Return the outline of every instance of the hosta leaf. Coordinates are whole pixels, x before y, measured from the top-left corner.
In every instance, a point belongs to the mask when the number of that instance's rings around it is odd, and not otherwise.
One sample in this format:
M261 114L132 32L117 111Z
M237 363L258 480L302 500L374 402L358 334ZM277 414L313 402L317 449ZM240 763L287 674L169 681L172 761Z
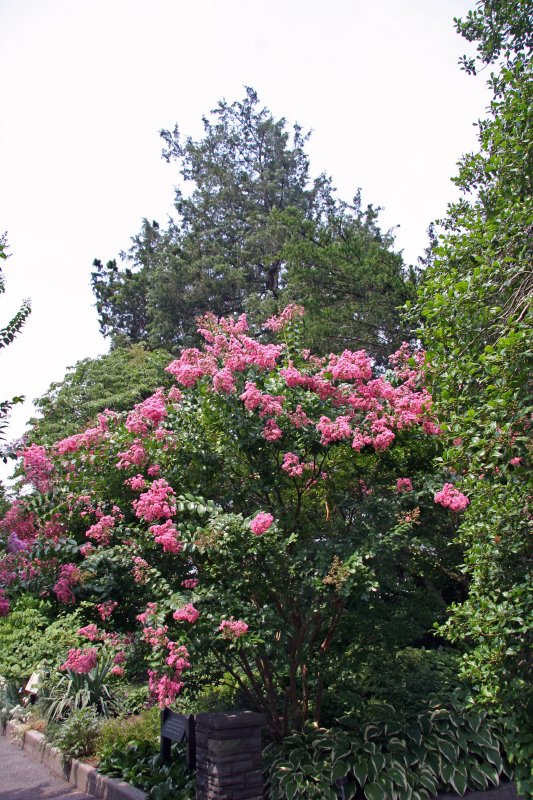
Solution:
M359 758L351 768L354 775L361 786L363 786L366 781L368 773L367 762Z
M406 735L415 742L419 747L422 743L423 739L423 735L420 726L417 724L413 724L406 729Z
M479 770L486 776L490 783L494 785L499 785L499 774L496 769L491 765L486 763L482 763L478 765Z
M398 766L394 766L387 769L386 775L396 784L406 790L408 787L405 770Z
M495 766L496 769L499 775L503 768L503 763L502 758L499 751L496 747L486 747L484 751L485 756L488 761Z
M366 742L367 741L377 736L381 735L383 729L379 726L374 724L370 724L365 727L363 735Z
M365 797L369 800L387 800L386 795L381 787L376 783L365 784L364 791Z
M437 742L437 746L439 750L446 759L454 764L457 761L459 754L458 748L453 744L447 740L438 737Z
M284 788L284 790L288 800L294 800L298 793L298 786L296 782L291 779Z
M341 759L337 761L333 764L332 776L332 780L334 781L340 778L345 777L348 771L348 767L345 761Z
M418 780L422 787L427 788L431 793L435 795L437 790L437 781L433 773L432 773L427 770L422 770L418 776Z
M376 753L371 756L371 761L375 771L377 777L381 773L384 768L385 764L385 758L382 753Z
M463 796L466 790L467 786L467 780L460 772L456 771L453 776L450 780L450 783L453 788L459 795Z
M468 782L469 786L473 783L478 787L482 789L487 788L488 784L488 780L486 775L476 766L471 766L469 770L469 778Z
M451 783L456 771L454 763L443 762L441 770L441 775L443 779L447 783Z

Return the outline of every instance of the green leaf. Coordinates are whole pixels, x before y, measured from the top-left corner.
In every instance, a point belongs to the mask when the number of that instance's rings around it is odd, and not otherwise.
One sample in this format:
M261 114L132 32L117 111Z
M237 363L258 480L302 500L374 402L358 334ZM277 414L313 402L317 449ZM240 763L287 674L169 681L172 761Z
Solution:
M381 787L376 783L371 783L364 786L364 793L367 800L387 800L387 796Z
M353 773L362 788L365 783L367 779L368 771L367 764L366 760L358 759L351 767Z
M458 748L447 740L443 739L439 737L436 742L439 750L446 759L454 764L457 761L459 754Z
M334 763L332 774L332 780L334 781L340 778L345 777L348 772L348 766L344 760L339 760Z

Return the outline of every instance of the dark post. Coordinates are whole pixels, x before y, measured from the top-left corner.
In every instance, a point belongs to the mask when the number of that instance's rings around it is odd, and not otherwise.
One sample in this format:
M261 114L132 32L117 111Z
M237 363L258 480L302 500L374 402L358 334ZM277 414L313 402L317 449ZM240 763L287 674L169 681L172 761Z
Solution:
M264 715L252 712L231 714L200 714L196 716L196 743L197 749L196 772L196 800L263 800L263 777L261 729L265 723Z

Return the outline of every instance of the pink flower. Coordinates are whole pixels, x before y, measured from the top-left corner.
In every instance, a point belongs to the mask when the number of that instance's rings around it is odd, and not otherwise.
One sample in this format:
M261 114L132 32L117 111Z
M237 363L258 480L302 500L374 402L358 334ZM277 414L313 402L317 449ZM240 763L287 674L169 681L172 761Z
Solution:
M280 315L271 317L263 324L263 328L268 329L274 332L278 332L284 328L293 320L304 315L304 309L301 305L291 304L284 308Z
M86 537L95 541L99 544L106 546L110 542L112 534L111 532L115 524L115 518L111 515L104 515L86 531Z
M154 481L149 489L139 497L139 499L133 501L133 506L137 517L146 521L151 522L159 519L172 517L176 513L175 496L175 492L163 477Z
M111 674L112 674L118 677L122 677L125 673L125 672L124 668L118 665L114 665L111 670Z
M179 622L184 621L188 622L192 624L198 619L200 612L191 604L186 604L185 606L176 610L172 615L174 619Z
M328 445L333 442L340 441L344 439L351 438L353 434L350 424L350 417L340 415L337 419L333 421L326 416L321 417L316 427L321 434L321 444Z
M312 469L312 464L306 464L300 461L299 457L295 454L290 452L284 454L284 459L281 468L284 471L291 477L298 477L302 475L304 470L308 469Z
M10 601L6 596L3 590L0 589L0 616L8 616L10 609Z
M149 565L145 560L138 556L135 556L133 559L134 566L132 570L133 577L135 582L139 584L145 583L147 579L147 570L149 569Z
M104 621L110 617L118 604L117 601L107 600L97 606L98 613L103 621Z
M126 660L126 654L124 651L120 651L115 654L114 659L114 663L117 664L123 664Z
M514 466L519 466L522 462L522 461L521 457L515 457L511 459L509 463Z
M413 491L412 481L408 478L398 478L396 482L396 492L401 493L409 492Z
M163 389L160 388L152 395L144 401L134 406L127 416L125 426L131 432L136 433L142 436L146 436L151 428L158 427L161 422L166 418L168 414Z
M220 624L218 628L223 638L228 639L236 639L246 634L249 628L248 624L241 620L235 620L231 618L228 620L223 620Z
M441 490L434 495L434 501L447 508L455 512L464 511L470 502L469 498L463 494L450 483L446 483Z
M259 512L249 524L251 531L257 536L261 535L267 531L271 526L274 521L274 517L269 513Z
M95 549L94 545L90 542L87 542L80 546L79 550L81 554L84 558L89 556Z
M53 589L59 601L66 604L74 602L74 596L71 590L72 587L78 583L81 578L81 574L79 568L70 562L61 566L59 577Z
M266 423L263 429L262 437L267 441L275 441L280 439L283 435L282 431L277 424L275 420L271 419L266 422Z
M23 460L23 467L27 480L33 484L38 491L45 493L50 489L51 483L51 475L54 469L52 462L48 459L45 448L35 444L32 445L17 455L22 456Z
M101 637L101 633L95 624L92 623L84 627L78 628L77 634L86 638L90 641L98 641Z
M180 540L180 534L171 521L167 520L166 522L160 525L154 525L150 527L150 531L154 536L156 542L161 545L164 551L175 554L180 552L184 546Z
M198 586L199 582L199 580L195 578L191 579L186 579L181 582L181 586L184 588L193 590L194 589Z
M128 469L133 466L142 466L145 462L147 458L147 454L141 439L135 439L134 441L128 450L118 453L119 460L117 462L117 467L120 469Z
M142 491L146 486L146 481L144 477L140 474L135 476L124 481L124 484L130 487L134 491Z
M68 670L75 673L84 674L89 672L96 667L97 661L97 652L96 648L89 648L86 650L76 648L69 650L66 662L59 667L60 670Z

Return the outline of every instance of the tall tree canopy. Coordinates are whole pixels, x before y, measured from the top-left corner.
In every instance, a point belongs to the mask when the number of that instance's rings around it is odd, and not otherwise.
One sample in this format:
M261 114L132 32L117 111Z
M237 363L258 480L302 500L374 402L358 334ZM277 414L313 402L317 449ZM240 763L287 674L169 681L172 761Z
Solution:
M105 264L95 259L92 281L102 334L110 336L115 347L125 342L144 342L151 348L164 347L173 351L197 343L196 317L208 311L223 315L247 311L255 324L290 301L307 302L310 342L324 351L346 344L366 346L375 356L392 350L406 335L396 310L412 293L414 275L406 272L401 256L393 252L393 239L379 230L374 209L362 210L359 195L352 206L338 201L328 178L323 174L311 181L305 147L308 137L297 124L289 131L285 118L275 120L269 110L260 106L256 92L249 87L243 100L230 103L221 100L210 118L203 118L204 132L202 139L182 138L178 127L161 133L165 144L164 159L179 162L182 181L193 186L189 193L177 187L175 197L176 218L165 228L145 220L129 251L121 255L122 267L114 260ZM342 323L338 329L331 317L341 312ZM316 332L324 326L323 335Z
M531 346L532 166L533 91L531 58L533 7L532 2L509 3L484 1L463 20L456 20L459 32L478 44L478 61L495 69L489 80L494 92L489 116L479 124L479 152L463 157L456 182L464 196L449 208L444 228L421 292L417 315L424 319L422 335L428 345L435 394L448 442L443 461L464 477L472 502L460 530L471 586L467 601L455 607L445 631L452 640L470 644L464 665L485 700L503 707L512 719L510 749L517 761L531 765L533 738L528 732L533 711L533 676L530 657L533 625L530 517L531 480L527 472L531 437ZM522 775L522 792L528 797L533 789L533 779L528 766ZM477 62L464 58L466 70L475 74Z

